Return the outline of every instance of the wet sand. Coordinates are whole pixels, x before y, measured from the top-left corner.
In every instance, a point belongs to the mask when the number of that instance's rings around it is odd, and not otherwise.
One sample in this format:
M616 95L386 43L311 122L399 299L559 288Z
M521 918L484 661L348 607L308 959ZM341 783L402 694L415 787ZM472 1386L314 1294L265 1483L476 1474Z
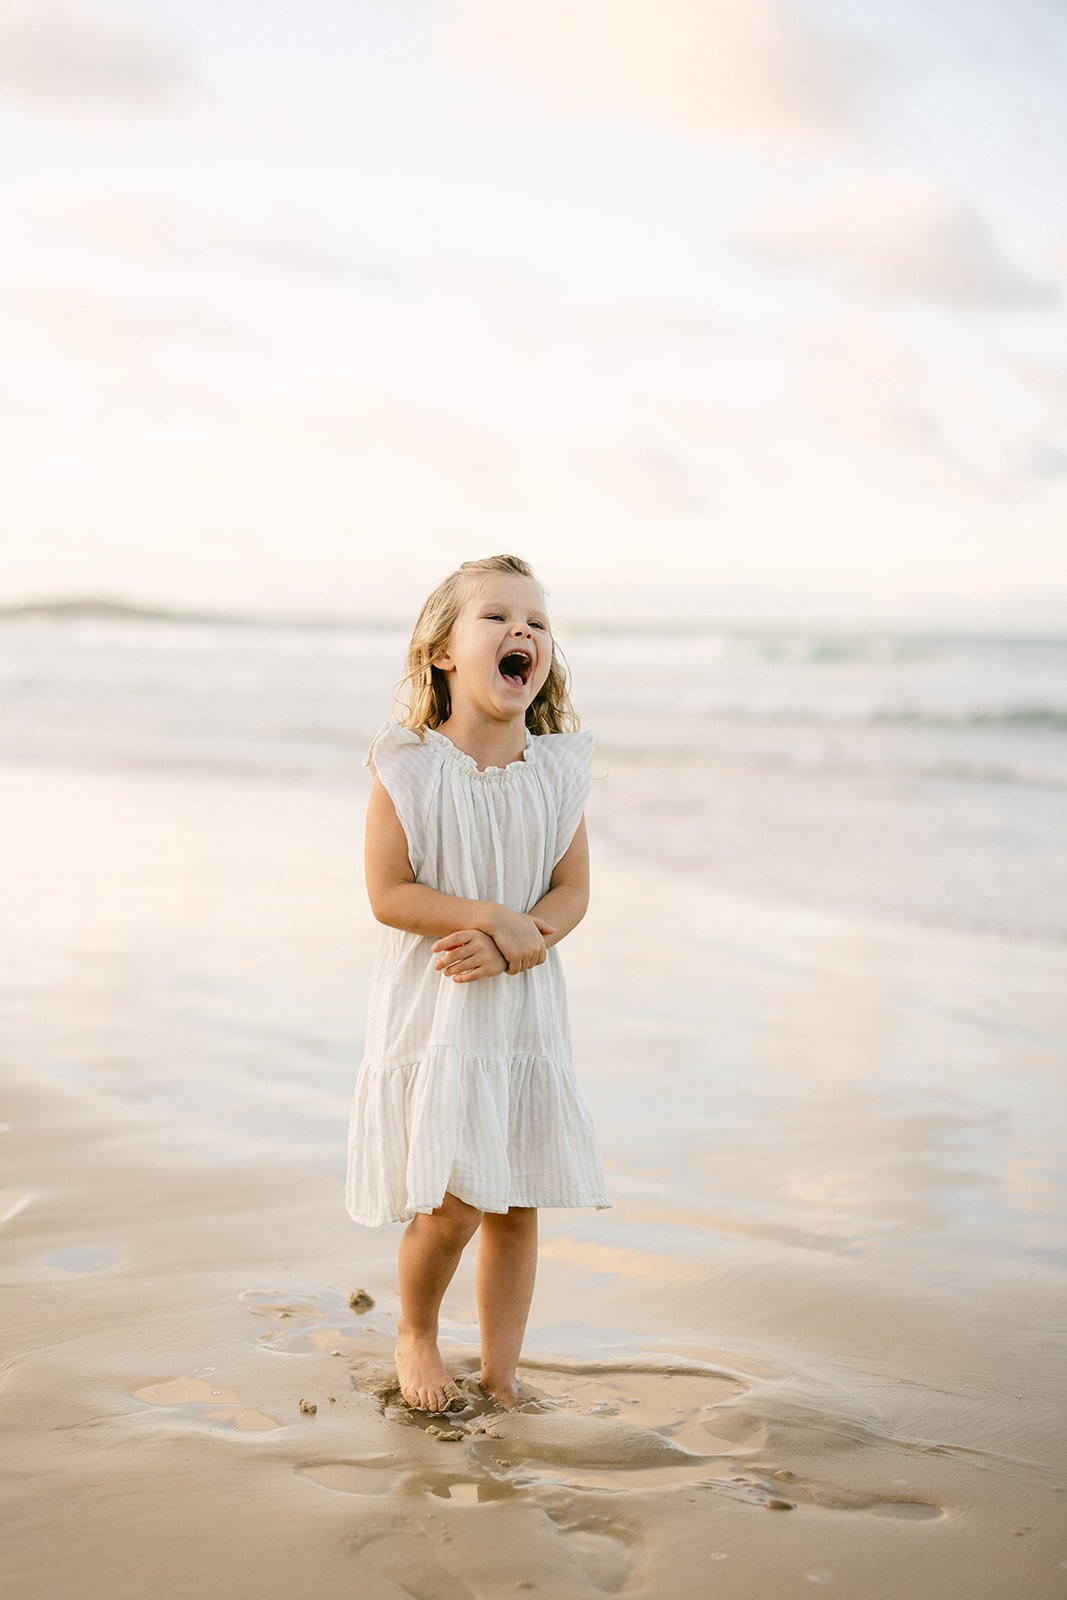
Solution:
M741 900L595 858L597 902L567 953L576 1052L600 1126L615 1210L543 1213L539 1274L521 1378L532 1398L520 1413L495 1415L478 1394L472 1248L446 1297L441 1346L470 1403L449 1419L413 1416L389 1392L398 1229L359 1229L341 1199L347 1070L306 1071L311 1100L332 1082L322 1146L298 1110L300 1084L257 1101L230 1060L182 1064L182 1053L225 1029L209 980L247 1006L229 962L262 972L273 948L254 911L235 917L242 939L203 946L197 1007L183 1011L146 968L144 867L155 872L159 963L215 922L208 877L228 839L230 869L217 904L240 900L279 824L328 843L277 883L298 937L327 938L354 916L346 862L324 889L323 863L358 823L345 796L193 784L195 819L175 804L172 778L75 779L27 772L8 792L9 821L51 820L21 855L9 901L23 934L4 946L12 977L2 1101L3 1495L8 1512L3 1575L19 1597L336 1593L443 1600L511 1594L778 1597L814 1591L863 1600L1061 1595L1067 1582L1067 1320L1057 1166L1042 1162L1042 1136L1059 1152L1063 951ZM294 1059L297 1018L326 1040L339 1003L362 1025L358 984L338 998L309 954L313 992L290 965L287 1037L263 1030L262 1057ZM70 978L106 924L114 986L92 1012ZM158 893L174 847L160 820L181 810L188 832L179 895ZM85 865L68 901L45 900L44 854ZM336 969L363 954L374 929L360 923ZM286 1119L306 1136L286 1147L276 1131ZM908 1004L910 973L925 1007Z

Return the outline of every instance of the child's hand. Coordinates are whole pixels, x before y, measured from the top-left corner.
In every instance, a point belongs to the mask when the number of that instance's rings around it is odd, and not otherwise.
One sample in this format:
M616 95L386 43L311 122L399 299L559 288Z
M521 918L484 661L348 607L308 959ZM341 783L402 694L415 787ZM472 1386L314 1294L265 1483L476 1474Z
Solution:
M492 937L481 930L463 930L439 938L431 947L434 952L440 952L434 965L445 975L458 982L498 975L507 970L507 963Z
M543 934L556 932L554 926L540 919L500 905L496 909L493 920L492 936L507 964L508 974L515 974L543 963L547 955Z

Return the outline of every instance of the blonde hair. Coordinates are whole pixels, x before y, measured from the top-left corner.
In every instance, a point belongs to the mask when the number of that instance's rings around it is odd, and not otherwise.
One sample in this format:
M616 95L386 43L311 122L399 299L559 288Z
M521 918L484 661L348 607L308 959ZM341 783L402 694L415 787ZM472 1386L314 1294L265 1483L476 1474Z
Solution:
M426 728L438 728L451 715L451 696L447 674L431 663L446 647L462 607L491 573L523 576L539 583L530 565L517 556L501 555L465 562L435 587L421 608L406 653L405 674L394 690L395 699L406 708L399 725L413 729L422 739ZM547 679L525 713L526 726L535 734L576 731L581 724L568 695L569 669L558 644L553 637L551 664ZM410 684L410 697L402 698L402 692Z

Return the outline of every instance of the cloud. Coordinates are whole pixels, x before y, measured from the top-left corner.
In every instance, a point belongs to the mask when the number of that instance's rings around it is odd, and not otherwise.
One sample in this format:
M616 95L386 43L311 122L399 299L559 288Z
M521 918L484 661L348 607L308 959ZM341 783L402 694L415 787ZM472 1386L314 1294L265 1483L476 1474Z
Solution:
M795 358L795 412L824 439L860 448L868 459L879 459L890 473L917 474L933 488L967 489L966 464L957 458L942 431L930 402L930 377L926 363L911 346L886 331L869 316L847 315L784 332L779 336Z
M883 300L922 300L962 308L1016 304L1048 305L1057 298L1056 286L1029 277L1002 255L994 238L977 212L945 185L890 176L872 176L842 180L811 199L797 200L789 196L766 203L729 241L754 260L774 271L812 273L833 290L844 290Z
M779 335L795 361L794 409L815 440L861 452L865 468L885 484L915 484L951 503L987 508L993 502L1009 507L1043 496L1063 470L1064 455L1054 423L1055 390L1050 369L1038 368L1035 385L1048 378L1052 393L1047 411L1021 409L1004 384L1014 376L1007 364L955 359L944 352L933 362L870 315L848 314Z
M634 302L616 313L610 313L603 318L606 331L612 336L643 336L678 344L687 349L733 345L742 340L743 336L732 322L725 318L713 316L703 311L684 307Z
M231 350L254 347L257 341L235 323L206 306L189 302L148 309L134 308L104 297L46 287L26 285L13 288L10 300L46 328L64 352L103 372L127 372L140 367L147 352L160 342L206 346Z
M47 227L69 233L90 244L153 265L170 264L180 266L210 264L252 268L286 276L329 282L358 282L391 289L406 287L409 277L403 268L368 251L346 250L330 244L305 220L292 218L267 229L255 230L220 222L172 208L119 197L74 195L38 199L33 207L37 220Z
M865 46L825 30L783 0L581 0L537 0L537 4L518 4L513 0L460 0L440 37L449 62L457 70L477 69L499 78L502 65L533 87L547 109L564 116L632 119L693 140L725 140L787 154L861 136L860 96L874 66Z
M138 113L172 109L202 89L197 73L185 48L154 23L130 12L99 8L89 0L2 0L0 7L0 89L21 105L72 114L98 108Z
M313 396L302 396L298 410L283 404L246 410L245 423L273 444L342 460L360 458L397 464L414 475L424 472L479 484L503 484L511 455L505 435L489 430L459 414L379 390L356 390L323 382Z
M1019 352L1005 352L1001 357L1002 370L1022 398L1029 418L1018 451L1022 467L1036 484L1060 483L1067 477L1067 366L1061 361L1036 360Z
M657 514L686 514L708 510L710 502L693 469L673 450L648 437L635 435L617 446L587 446L569 453L586 480L602 493L621 502L630 511Z

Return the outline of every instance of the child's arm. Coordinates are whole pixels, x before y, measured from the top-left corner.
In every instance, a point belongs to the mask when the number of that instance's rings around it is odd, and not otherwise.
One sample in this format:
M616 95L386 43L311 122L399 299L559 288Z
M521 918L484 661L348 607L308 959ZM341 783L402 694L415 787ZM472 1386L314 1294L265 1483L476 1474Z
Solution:
M583 813L570 845L553 870L548 891L529 913L533 917L546 920L553 925L554 932L544 935L545 947L549 948L568 934L584 917L589 901L589 855L587 830Z
M587 832L584 817L580 819L570 846L553 870L549 890L528 915L536 919L541 927L546 950L570 932L584 916L589 899L589 868ZM457 981L467 981L512 970L488 934L488 952L480 946L475 924L472 929L441 936L431 948L439 954L435 965ZM454 965L462 964L468 969L457 973L451 970Z
M541 928L535 927L533 914L519 913L495 902L457 897L415 881L408 853L407 838L387 790L375 774L367 809L365 841L365 871L369 901L377 921L418 935L439 937L460 930L479 930L505 941L510 953L509 970L523 970L544 960L546 929L550 935L554 926L545 918L537 918Z

